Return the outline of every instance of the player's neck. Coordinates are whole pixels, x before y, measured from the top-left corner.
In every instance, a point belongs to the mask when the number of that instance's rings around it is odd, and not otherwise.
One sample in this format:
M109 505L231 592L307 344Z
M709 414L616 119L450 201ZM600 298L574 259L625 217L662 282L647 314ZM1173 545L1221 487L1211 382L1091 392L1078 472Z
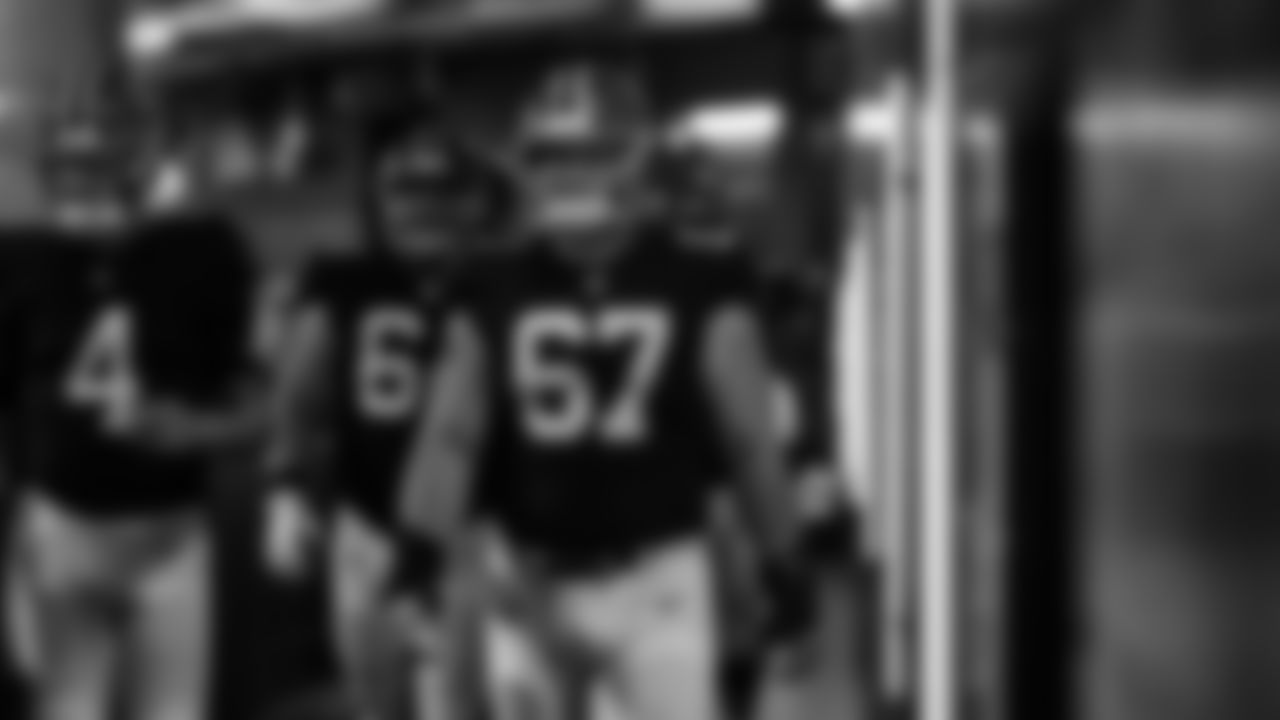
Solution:
M586 235L570 238L563 238L553 243L553 247L566 262L586 270L598 270L607 269L629 252L636 243L638 234L635 228L612 228Z
M434 276L446 273L455 267L456 259L451 256L443 254L415 254L401 257L398 264L419 276Z
M80 241L95 244L112 244L118 242L127 232L129 225L129 218L123 213L99 211L87 209L83 212L67 209L56 214L52 219L54 228Z
M420 235L412 238L401 237L396 241L387 242L381 245L381 256L395 264L419 270L440 268L450 264L452 253L447 251L447 244L437 236Z
M59 224L55 227L63 236L75 243L86 246L112 248L120 246L125 244L127 231L125 227L81 226L70 224Z
M684 236L691 245L710 251L721 252L727 252L734 249L737 238L735 234L731 229L715 226L691 226L685 229Z

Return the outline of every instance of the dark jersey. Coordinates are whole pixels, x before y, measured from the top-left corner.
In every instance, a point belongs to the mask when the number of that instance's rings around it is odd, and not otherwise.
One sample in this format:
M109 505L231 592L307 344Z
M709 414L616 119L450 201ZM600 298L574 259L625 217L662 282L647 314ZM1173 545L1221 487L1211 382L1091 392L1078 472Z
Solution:
M52 241L48 232L33 228L14 228L0 232L0 481L18 479L25 475L30 444L21 433L27 428L18 421L22 385L20 336L22 316L19 290L24 287L23 271L30 268L32 255Z
M327 258L313 262L302 282L302 302L317 304L326 314L331 328L331 385L328 390L332 402L337 470L337 490L342 500L377 523L393 520L394 493L408 453L410 440L427 388L429 364L439 343L438 298L443 288L441 271L414 267L376 254Z
M758 273L757 297L765 319L766 335L776 370L793 394L796 434L787 445L789 466L798 470L810 465L827 461L832 421L830 412L828 378L829 337L830 301L823 290L797 274Z
M569 264L544 244L536 243L479 267L458 289L458 308L479 328L486 351L491 427L482 494L485 510L524 544L558 554L628 552L700 529L722 449L703 380L700 360L708 320L725 305L750 302L748 277L735 262L676 245L661 232L652 231L637 240L605 273L593 274Z
M147 451L129 436L129 428L145 398L167 399L201 408L218 408L231 401L251 359L252 267L241 238L226 224L211 218L175 218L151 223L126 240L113 244L52 236L23 254L21 272L8 272L6 333L10 338L7 366L19 385L11 402L21 430L25 471L61 501L88 513L129 513L186 506L203 499L209 458L194 454L159 454Z

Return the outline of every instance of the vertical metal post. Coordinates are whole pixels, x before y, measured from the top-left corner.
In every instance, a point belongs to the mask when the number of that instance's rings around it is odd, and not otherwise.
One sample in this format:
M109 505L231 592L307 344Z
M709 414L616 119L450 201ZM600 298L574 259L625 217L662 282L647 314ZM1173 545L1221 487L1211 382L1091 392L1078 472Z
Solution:
M1072 69L1064 39L1043 62L1010 121L1008 164L1009 220L1006 241L1006 294L1010 323L1010 391L1008 413L1010 464L1006 511L1008 560L1005 706L1008 718L1076 720L1075 653L1077 630L1077 493L1079 484L1075 427L1077 388L1074 331L1077 309L1074 219L1073 94Z
M873 465L881 497L872 510L882 516L870 519L879 527L878 580L878 672L881 681L880 698L891 717L915 717L914 699L918 688L914 672L917 634L915 607L919 526L916 510L918 503L918 401L918 283L914 271L919 224L919 177L914 134L909 125L916 106L915 92L908 83L894 93L895 117L904 122L889 149L885 177L887 183L884 221L872 254L874 266L870 279L874 287L873 320L876 341L871 350L876 356L876 404L880 422L873 447Z
M921 509L922 436L922 313L921 270L923 218L920 125L924 0L907 0L894 9L893 26L901 30L893 39L894 60L903 80L890 86L895 126L887 157L885 219L876 244L871 282L875 288L873 310L877 383L876 403L881 419L872 448L880 500L874 504L880 547L877 577L878 664L880 713L889 718L918 718L920 711L920 594L922 536Z
M965 272L954 192L956 187L956 97L959 31L954 2L927 2L919 31L925 43L922 49L920 140L921 189L919 250L916 256L919 298L919 423L916 429L920 436L919 496L920 540L919 580L916 587L919 621L917 669L919 685L919 717L923 720L955 720L958 712L956 640L961 597L957 589L957 567L962 556L958 549L958 479L961 473L960 384L967 359L961 329Z

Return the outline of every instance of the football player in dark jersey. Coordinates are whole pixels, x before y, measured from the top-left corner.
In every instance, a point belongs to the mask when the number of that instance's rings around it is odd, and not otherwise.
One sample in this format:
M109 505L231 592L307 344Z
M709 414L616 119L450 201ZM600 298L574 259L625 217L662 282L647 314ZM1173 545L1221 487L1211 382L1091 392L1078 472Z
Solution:
M769 421L769 365L746 271L728 256L691 249L645 209L651 128L640 80L631 68L569 67L551 76L524 116L517 149L528 239L522 250L474 269L456 289L435 391L426 409L406 487L404 552L407 573L419 579L427 603L445 553L465 532L466 506L477 499L495 540L491 588L500 607L489 633L497 716L512 717L520 700L591 709L637 720L709 720L722 716L715 676L718 651L712 563L708 546L709 505L726 457L764 558L779 632L803 625L806 593L795 563L797 540L783 477L781 452ZM506 694L524 681L525 696Z
M60 126L51 141L45 170L51 196L49 233L27 253L22 271L10 274L6 364L19 380L13 415L19 428L24 486L18 514L16 568L35 612L34 717L44 720L104 720L123 701L134 719L196 720L206 716L209 697L211 536L205 501L216 454L260 430L264 414L248 397L255 364L252 349L254 272L241 236L227 224L213 217L142 218L136 210L127 160L132 156L98 123Z
M392 718L404 713L405 684L399 644L389 637L396 549L391 532L397 489L412 431L428 389L429 371L442 328L437 309L467 230L478 217L483 170L476 159L427 108L414 103L382 110L369 121L363 189L366 240L354 253L316 258L303 273L287 349L279 375L273 465L283 487L272 501L276 540L270 550L273 565L286 574L300 570L303 545L290 538L289 526L310 526L316 516L297 483L315 472L304 465L314 456L319 417L331 441L329 480L337 502L328 528L331 633L351 700L367 717Z
M17 415L17 402L20 394L21 380L17 375L15 353L19 317L12 292L31 248L48 233L29 227L12 227L0 231L0 562L3 569L0 573L0 716L23 718L32 674L31 631L34 625L30 615L30 595L15 578L16 563L12 561L15 507L18 492L17 481L23 474L24 449L28 445L22 440Z
M821 324L820 301L797 273L778 270L764 262L744 231L745 211L727 193L729 166L712 148L688 141L665 147L662 181L667 206L683 241L712 253L741 254L753 269L755 296L764 318L765 335L774 367L771 395L775 431L785 456L789 485L795 492L807 549L819 544L823 550L844 553L834 565L848 561L848 550L842 547L846 534L832 529L842 529L840 489L823 455L823 400L812 381L816 373L809 353L822 351L811 342L814 323ZM717 504L716 538L724 604L721 609L725 657L722 677L727 708L732 718L753 717L757 698L765 687L771 647L761 630L762 601L751 541L732 502Z
M750 536L730 492L721 491L713 504L712 545L715 559L721 646L719 675L725 716L734 720L751 717L764 682L768 656L762 625L764 605ZM680 240L696 249L725 256L740 255L740 261L754 269L738 220L725 196L723 169L711 149L687 138L665 144L659 157L657 182L661 190L662 206ZM784 432L778 436L785 450L788 439ZM773 410L779 409L775 382ZM733 471L727 465L722 471Z
M856 523L851 492L837 470L833 447L831 388L824 380L827 326L830 315L825 306L832 302L821 278L797 269L762 273L762 299L769 309L775 353L781 368L775 390L775 404L786 441L790 465L799 497L807 546L816 567L839 572L851 570L856 563Z

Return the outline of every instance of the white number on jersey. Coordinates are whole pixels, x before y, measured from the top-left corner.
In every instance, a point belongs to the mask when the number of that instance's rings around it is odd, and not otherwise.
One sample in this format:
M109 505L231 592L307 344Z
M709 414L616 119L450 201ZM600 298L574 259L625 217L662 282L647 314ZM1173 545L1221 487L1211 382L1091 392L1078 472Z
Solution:
M592 315L568 308L546 308L523 315L515 329L515 381L522 395L522 422L526 432L541 443L564 445L592 438L614 445L633 445L647 440L650 431L649 406L651 391L669 355L672 330L669 314L658 308L642 306L608 308ZM548 349L552 344L576 349L624 346L629 352L624 384L615 397L599 398L585 370L570 361L549 356Z
M410 308L388 306L374 309L362 316L357 327L356 368L356 405L364 418L382 422L402 422L416 413L424 388L422 361L415 351L425 336L426 330L422 316Z
M64 386L64 395L70 405L96 414L104 431L111 433L126 433L137 420L140 397L140 388L134 358L134 330L133 317L125 307L114 305L103 309L92 321L74 356Z

